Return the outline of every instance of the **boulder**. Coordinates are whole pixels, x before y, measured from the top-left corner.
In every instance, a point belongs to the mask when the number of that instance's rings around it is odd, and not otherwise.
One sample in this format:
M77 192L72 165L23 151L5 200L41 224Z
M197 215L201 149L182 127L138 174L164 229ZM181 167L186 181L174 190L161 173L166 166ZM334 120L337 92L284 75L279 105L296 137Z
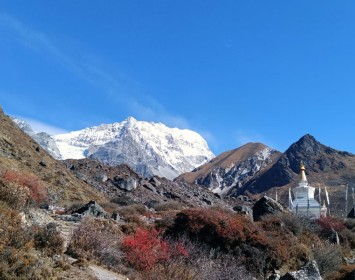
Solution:
M165 192L163 195L168 198L171 199L179 199L180 197L180 196L174 193L170 192Z
M79 214L83 216L89 216L106 218L108 215L106 211L95 201L91 201L82 207L72 212L72 214Z
M154 209L159 203L159 201L155 200L149 200L145 202L144 205L151 209Z
M157 192L156 188L151 184L149 183L145 183L144 185L143 183L143 187L155 193Z
M113 178L113 182L112 183L117 187L123 190L128 191L132 191L136 189L138 184L136 179L132 178L133 177L122 178L118 176L117 176Z
M118 213L112 213L111 218L112 219L116 221L117 221L121 218L120 217Z
M156 177L152 177L151 179L150 177L149 184L150 182L153 186L157 187L161 185L161 183Z
M301 270L286 273L285 275L280 278L280 280L321 280L323 279L320 274L316 261L311 261L300 269Z
M97 180L97 181L102 183L107 181L108 180L108 176L104 173L99 173L95 175L95 180Z
M348 218L350 218L355 219L355 205L348 214L347 217Z
M206 203L208 205L212 205L212 201L209 200L205 198L203 198L202 201Z
M267 214L275 214L279 213L284 212L284 209L281 204L276 201L270 197L264 196L254 204L253 209L253 217L255 221L257 221L261 219L261 217Z
M243 205L238 205L233 207L233 210L238 213L246 216L251 219L253 219L253 211L250 207Z

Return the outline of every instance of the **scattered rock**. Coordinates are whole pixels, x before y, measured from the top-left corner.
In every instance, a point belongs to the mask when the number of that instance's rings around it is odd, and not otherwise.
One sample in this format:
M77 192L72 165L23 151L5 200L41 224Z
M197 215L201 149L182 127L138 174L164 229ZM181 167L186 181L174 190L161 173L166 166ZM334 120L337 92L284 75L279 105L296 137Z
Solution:
M69 222L79 222L81 221L83 216L82 215L77 213L74 213L70 215L57 215L56 218L57 219Z
M348 214L347 217L347 218L351 218L355 219L355 205Z
M244 195L241 195L237 196L237 199L244 202L252 202L252 201L248 196Z
M214 196L220 199L221 199L221 197L218 193L214 193Z
M78 209L72 212L72 214L79 214L83 216L89 216L106 218L108 215L106 211L98 204L97 205L96 201L90 201L89 203Z
M270 197L264 196L254 204L253 209L253 217L255 221L260 220L260 219L263 215L270 214L274 214L284 212L284 209L281 204L276 201Z
M121 218L120 217L118 213L112 213L112 214L111 218L116 221L117 221Z
M203 198L202 201L209 205L212 205L212 202L209 200L205 198Z
M161 183L156 177L152 177L149 181L149 183L150 183L154 186L156 187L161 185Z
M111 200L112 202L117 204L121 206L127 206L132 205L137 203L131 198L125 195L122 196L118 196L114 198Z
M75 174L77 178L82 180L86 182L87 180L88 182L88 177L83 173L79 172L75 172Z
M98 173L100 174L96 174L94 178L99 182L103 182L102 183L107 181L108 180L108 176L104 173Z
M156 209L155 208L159 203L159 201L155 200L150 200L144 203L144 206L145 204L148 208L152 209Z
M44 167L48 166L46 165L48 164L44 161L40 161L39 164L40 165Z
M151 191L156 193L157 191L155 187L151 184L149 183L145 183L147 184L143 184L143 187Z
M136 179L131 177L126 178L122 178L117 176L113 178L113 182L112 183L117 187L123 190L128 191L132 191L136 189L137 187L137 181Z
M320 274L316 261L312 261L307 264L308 265L303 266L300 270L286 273L285 275L280 278L280 280L321 280L323 279Z
M253 218L253 211L250 207L243 205L238 205L233 207L233 210L238 213L244 215L248 217L252 220Z
M271 275L268 277L268 280L280 280L280 275L276 273Z
M171 192L166 192L165 191L164 196L171 199L176 199L180 198L180 196Z

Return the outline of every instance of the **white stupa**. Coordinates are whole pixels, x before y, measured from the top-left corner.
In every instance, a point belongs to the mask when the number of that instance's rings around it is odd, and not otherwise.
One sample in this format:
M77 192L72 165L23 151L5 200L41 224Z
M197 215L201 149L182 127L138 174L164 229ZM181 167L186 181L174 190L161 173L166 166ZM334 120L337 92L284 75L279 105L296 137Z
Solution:
M298 215L303 215L316 218L320 218L320 212L321 210L320 203L315 200L314 196L315 192L315 188L309 185L306 176L305 171L305 167L301 161L300 168L300 179L297 187L293 189L293 193L295 198L292 202L291 193L290 191L289 195L290 195L289 199L290 203L289 208Z

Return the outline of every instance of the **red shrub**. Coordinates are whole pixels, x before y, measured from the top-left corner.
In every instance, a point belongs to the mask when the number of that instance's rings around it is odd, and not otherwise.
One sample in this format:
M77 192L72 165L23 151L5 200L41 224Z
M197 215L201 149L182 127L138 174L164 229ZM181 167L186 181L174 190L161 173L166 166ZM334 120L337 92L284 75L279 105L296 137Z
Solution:
M7 181L8 182L14 183L20 186L28 189L29 193L29 200L32 202L38 203L42 203L46 198L46 189L42 181L36 176L28 173L15 171L16 170L6 170L3 174L3 179Z
M266 242L266 238L256 225L246 218L240 215L230 212L217 209L200 209L198 208L185 210L177 214L174 224L168 232L175 235L185 232L192 236L196 237L201 241L205 242L215 247L219 247L223 249L233 248L243 243L253 243L255 246L263 248Z
M170 260L175 257L182 256L187 256L188 254L187 250L180 244L176 244L172 245L162 240L159 236L159 232L155 229L147 230L140 228L132 235L126 237L123 241L123 248L126 254L126 258L134 267L140 270L151 270L156 264L164 262Z
M340 232L345 229L346 226L345 225L343 221L333 217L329 217L329 216L327 217L323 217L317 220L317 224L324 230L330 230L334 229L335 231Z

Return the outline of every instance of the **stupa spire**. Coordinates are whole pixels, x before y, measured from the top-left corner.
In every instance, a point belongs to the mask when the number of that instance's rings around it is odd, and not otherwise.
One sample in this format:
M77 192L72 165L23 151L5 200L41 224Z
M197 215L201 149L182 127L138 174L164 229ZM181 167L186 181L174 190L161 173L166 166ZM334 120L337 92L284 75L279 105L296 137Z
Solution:
M301 161L300 164L300 181L303 182L307 182L307 180L305 172L305 167L303 161Z

